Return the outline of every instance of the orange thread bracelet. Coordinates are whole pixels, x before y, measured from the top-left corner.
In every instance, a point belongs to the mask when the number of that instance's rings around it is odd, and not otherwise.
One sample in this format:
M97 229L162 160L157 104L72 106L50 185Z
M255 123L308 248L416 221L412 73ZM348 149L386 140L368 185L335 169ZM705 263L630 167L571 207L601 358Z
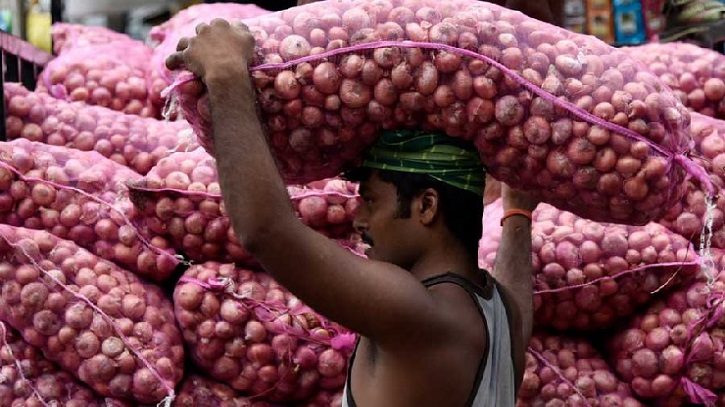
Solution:
M503 226L503 223L507 218L518 215L523 216L527 218L531 221L533 220L532 217L532 212L524 210L518 209L511 209L506 211L501 219L501 226Z

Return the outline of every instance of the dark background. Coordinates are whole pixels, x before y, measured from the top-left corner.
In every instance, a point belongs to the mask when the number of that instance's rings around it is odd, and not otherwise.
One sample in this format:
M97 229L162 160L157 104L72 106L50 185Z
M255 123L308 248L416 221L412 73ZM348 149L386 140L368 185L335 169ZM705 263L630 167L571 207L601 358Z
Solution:
M279 11L287 9L291 7L296 6L298 0L268 0L246 1L240 1L228 0L224 1L208 0L204 0L204 3L228 3L251 4L255 4L260 7L270 11Z

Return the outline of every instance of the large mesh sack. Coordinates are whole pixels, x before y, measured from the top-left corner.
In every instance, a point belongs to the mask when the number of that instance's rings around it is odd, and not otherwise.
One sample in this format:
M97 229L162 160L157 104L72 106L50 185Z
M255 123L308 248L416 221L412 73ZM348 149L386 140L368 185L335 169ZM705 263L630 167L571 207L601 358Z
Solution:
M638 398L653 405L672 407L687 405L725 406L725 318L723 314L725 307L725 276L721 250L713 249L715 256L710 266L714 272L703 276L692 284L669 294L666 298L657 300L630 321L609 340L608 356L618 375L626 383L631 384L633 392Z
M522 384L518 396L516 407L555 406L590 407L598 406L605 407L639 407L644 406L632 396L629 386L618 379L598 352L587 342L581 339L539 333L533 336L526 354L526 367Z
M659 222L675 232L689 239L697 245L725 248L725 195L719 194L713 199L709 199L707 191L698 179L689 179L687 183L687 190L681 201L670 207L666 214ZM693 158L705 168L713 185L720 191L725 187L725 121L718 120L696 113L692 113L691 135L695 144Z
M535 325L542 328L552 328L563 331L593 331L611 328L623 318L633 315L638 307L650 302L656 293L672 289L694 277L700 270L700 257L688 240L653 222L645 226L630 226L599 223L581 218L546 204L540 204L533 214L532 235L533 285L534 291ZM483 223L483 235L479 248L479 262L482 268L493 269L501 236L500 218L504 211L500 200L485 208Z
M194 149L198 146L192 139L192 130L186 121L169 122L126 114L98 106L88 106L82 103L72 103L56 99L46 94L30 91L17 83L6 83L4 87L6 108L6 135L8 140L21 138L58 146L63 146L85 151L96 151L106 157L131 168L141 174L145 174L162 158L177 150Z
M674 92L688 108L701 114L725 120L725 55L716 51L687 43L651 43L635 47L623 48L623 51L644 62L652 72L659 76L662 81L671 88Z
M140 175L93 152L85 152L18 139L11 142L0 142L0 223L8 225L48 231L61 238L70 240L108 261L112 261L148 279L162 281L169 277L179 262L165 237L153 235L148 229L138 229L133 222L137 212L128 197L127 181L140 179Z
M295 407L342 407L343 403L343 399L345 396L343 389L339 391L322 391L308 401L296 404L295 403Z
M271 402L284 402L303 401L315 395L320 389L340 390L345 384L347 362L355 344L355 335L317 314L264 272L237 268L233 265L208 262L190 268L181 279L174 292L176 317L195 364L210 377L224 382L248 396Z
M520 13L475 0L436 1L432 0L327 0L244 21L256 38L257 53L250 65L262 119L272 151L287 182L301 183L338 174L342 168L355 163L383 129L418 128L443 131L450 136L475 141L490 174L516 188L525 189L548 203L596 220L641 225L661 216L667 207L682 197L687 172L707 180L702 170L683 154L691 147L688 135L689 113L674 93L635 59L598 40L531 19ZM169 91L177 96L183 115L192 123L203 145L211 151L209 100L199 82L186 76Z
M46 92L58 99L69 101L78 101L144 117L160 117L160 107L152 104L149 95L147 81L150 70L149 62L154 52L145 43L128 38L128 40L77 47L63 53L54 59L45 67L38 83L38 90Z
M154 403L173 400L175 386L183 376L184 354L181 335L175 323L172 305L160 288L143 282L133 274L84 250L72 242L60 239L46 232L0 225L0 319L19 331L26 342L40 349L45 357L56 363L64 370L85 383L99 395L119 398L142 403Z
M189 259L199 262L208 261L231 262L242 264L251 264L255 261L241 245L233 229L222 198L215 161L204 149L200 148L192 152L173 154L163 159L140 181L129 183L131 199L141 216L138 220L139 225L169 239L177 250L184 253ZM328 237L336 239L347 239L353 232L352 222L359 203L356 184L339 179L328 179L305 186L288 186L288 192L293 206L299 218L307 225Z
M216 18L235 19L245 19L271 13L253 4L219 3L195 5L181 11L171 19L158 26L153 27L148 36L152 41L157 43L150 64L149 90L151 99L156 105L164 105L167 100L162 95L163 90L173 83L178 74L168 70L165 65L166 59L175 52L180 39L194 36L196 26L202 23L208 23Z
M109 29L104 27L62 23L55 23L51 29L51 33L53 41L53 46L55 54L62 54L75 48L110 43L132 41L132 38L127 35Z
M98 398L87 388L46 358L38 349L25 342L17 331L0 322L0 405L8 407L39 407L44 406L89 407L122 407L110 399L103 400Z
M185 378L181 386L179 393L172 407L275 407L265 401L258 401L241 396L233 389L224 383L212 380L196 374L192 374Z
M202 22L208 22L216 18L230 18L241 19L253 17L259 15L270 13L254 4L224 3L206 3L193 5L182 10L166 21L152 28L149 33L148 37L151 42L157 44L164 42L167 38L176 36L178 38L177 32L187 30L187 35L193 35L195 26ZM188 32L190 26L192 31Z

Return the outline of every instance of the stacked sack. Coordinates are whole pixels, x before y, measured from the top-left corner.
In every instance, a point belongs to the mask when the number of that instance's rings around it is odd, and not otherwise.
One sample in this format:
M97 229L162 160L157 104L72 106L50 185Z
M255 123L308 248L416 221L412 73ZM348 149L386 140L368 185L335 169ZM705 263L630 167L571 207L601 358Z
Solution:
M684 104L690 109L704 115L721 119L725 119L725 56L716 51L685 43L653 43L640 46L624 48L625 52L643 61L653 73L657 74L664 83L671 88Z
M533 215L533 247L536 333L529 346L517 406L725 405L721 326L725 200L710 195L724 186L725 126L716 119L723 105L721 59L688 45L657 45L658 52L617 50L593 38L574 34L491 4L473 0L344 0L321 2L274 13L250 5L216 4L193 6L150 32L152 47L109 30L63 24L53 27L57 58L42 72L38 93L13 83L4 85L8 142L0 143L0 292L0 394L4 405L140 405L270 407L339 407L355 335L307 306L272 279L241 246L227 213L212 152L208 98L201 83L186 72L169 72L163 64L181 37L192 35L195 25L219 17L245 20L257 42L252 78L271 149L288 184L290 203L303 223L359 255L352 222L359 204L356 185L335 177L358 160L382 129L423 128L475 143L492 178L529 191L544 202ZM481 267L494 268L502 208L496 187L488 190L480 255ZM165 121L177 112L187 120Z

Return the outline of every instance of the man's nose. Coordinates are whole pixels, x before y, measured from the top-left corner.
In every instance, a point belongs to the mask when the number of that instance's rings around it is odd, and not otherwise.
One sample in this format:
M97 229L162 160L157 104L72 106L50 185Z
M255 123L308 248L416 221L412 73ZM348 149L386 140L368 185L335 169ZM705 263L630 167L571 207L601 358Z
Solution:
M353 226L354 230L358 233L362 233L366 231L367 229L367 221L361 217L359 213L355 216L355 217L353 221Z

